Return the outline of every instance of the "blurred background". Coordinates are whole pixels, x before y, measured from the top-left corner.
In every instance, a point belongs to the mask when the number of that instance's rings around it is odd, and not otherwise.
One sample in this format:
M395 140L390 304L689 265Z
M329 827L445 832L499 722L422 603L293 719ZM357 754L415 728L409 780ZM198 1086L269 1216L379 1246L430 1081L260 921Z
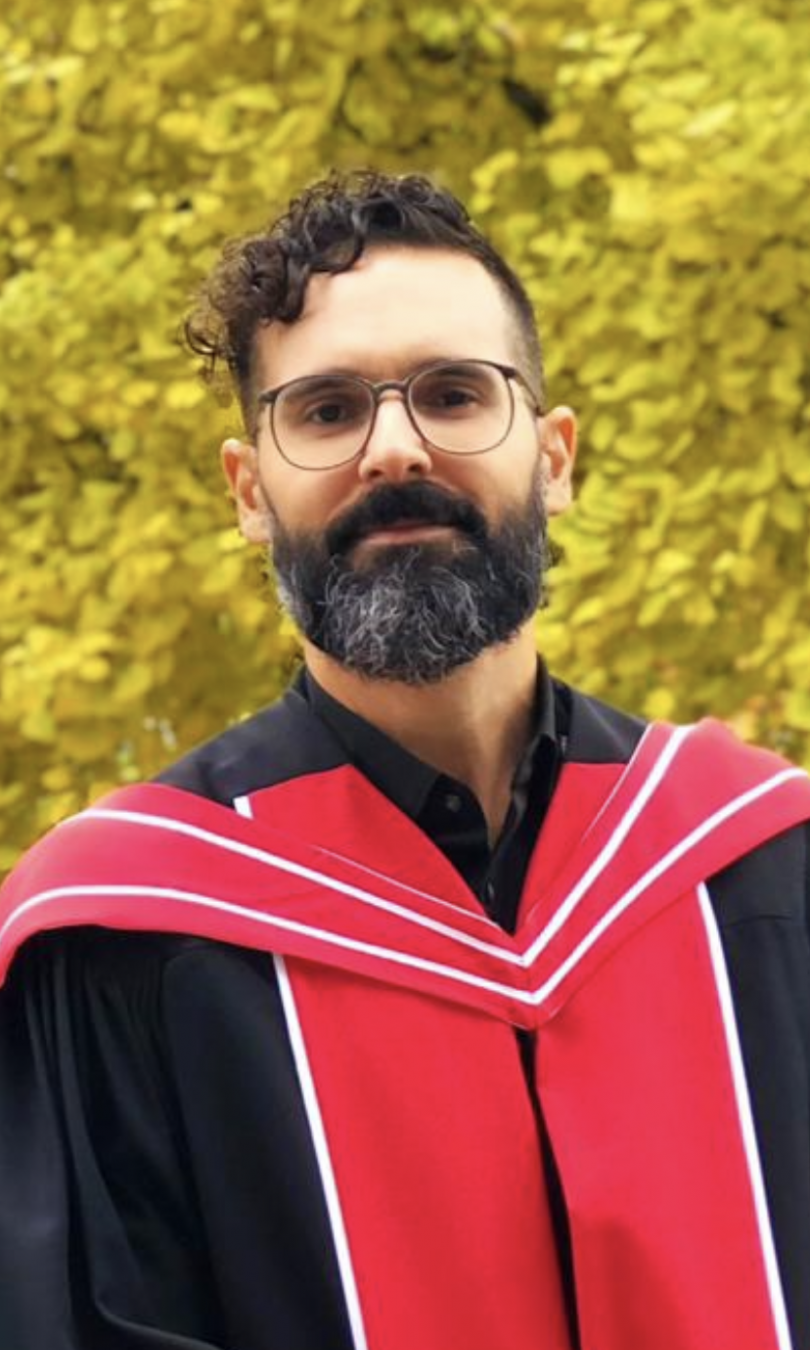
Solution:
M296 665L296 633L276 608L259 556L241 544L218 471L219 440L240 430L236 407L219 407L177 337L193 291L226 237L260 228L301 186L333 165L429 172L458 194L529 285L542 328L552 401L571 403L583 421L578 507L554 532L566 555L554 575L552 606L538 618L538 640L556 674L643 715L688 720L711 713L810 767L810 7L788 0L469 0L449 6L408 0L85 0L7 0L0 28L0 869L48 825L116 784L150 775L189 746L275 698Z

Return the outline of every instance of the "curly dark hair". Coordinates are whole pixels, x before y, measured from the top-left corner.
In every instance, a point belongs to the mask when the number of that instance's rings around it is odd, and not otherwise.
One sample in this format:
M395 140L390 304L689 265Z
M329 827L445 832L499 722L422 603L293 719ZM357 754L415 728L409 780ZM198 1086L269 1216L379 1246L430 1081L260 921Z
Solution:
M292 323L301 316L311 275L318 273L338 273L352 268L367 247L393 245L456 250L475 258L496 279L513 311L520 354L542 400L543 376L540 342L533 307L519 278L474 224L458 198L419 174L396 176L369 170L358 170L321 179L292 200L286 212L260 233L228 241L215 268L198 291L195 307L183 325L187 344L191 351L203 357L203 375L214 384L226 370L236 387L249 434L255 431L254 336L259 327L273 322Z

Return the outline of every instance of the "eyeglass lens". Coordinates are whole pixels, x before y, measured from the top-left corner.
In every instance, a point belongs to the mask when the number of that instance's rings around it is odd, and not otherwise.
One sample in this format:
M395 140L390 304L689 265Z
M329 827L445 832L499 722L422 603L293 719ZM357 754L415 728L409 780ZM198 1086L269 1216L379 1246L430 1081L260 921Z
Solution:
M508 434L513 413L512 392L507 377L497 367L477 362L462 362L427 368L410 381L408 399L411 416L423 438L437 448L453 453L474 454L494 447ZM347 376L313 376L294 381L279 393L273 412L273 429L280 448L289 460L307 467L333 467L354 457L367 438L375 412L374 392L360 380Z

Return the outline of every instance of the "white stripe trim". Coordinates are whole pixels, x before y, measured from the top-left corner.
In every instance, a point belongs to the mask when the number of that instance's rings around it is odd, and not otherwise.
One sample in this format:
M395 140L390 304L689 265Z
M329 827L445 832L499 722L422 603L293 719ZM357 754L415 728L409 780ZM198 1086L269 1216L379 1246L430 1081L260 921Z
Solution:
M457 914L460 910L458 905L381 871L318 844L307 843L306 847L340 864L346 864L366 875L394 885L408 895L414 895L441 909ZM226 838L213 832L181 822L174 822L190 835L199 837L205 842L219 842L260 861L268 860L271 866L277 861L276 855ZM166 818L137 813L100 810L91 807L61 822L57 827L81 820L82 815L106 814L132 816L137 820L162 822ZM239 814L253 819L251 803L248 795L234 799L235 808ZM483 926L492 927L492 922L487 915L471 910L464 910L466 917ZM393 904L358 890L357 898L363 900L377 900L380 905ZM290 864L290 871L295 868L298 864ZM320 877L319 873L313 872L313 876ZM411 916L413 912L408 909L407 914Z
M464 933L449 925L419 914L408 908L307 866L187 823L145 813L108 809L92 808L62 823L62 827L89 817L108 819L181 834L209 843L227 852L235 853L274 869L315 883L377 909L383 910L419 927L433 931L450 940L518 966L527 964L522 954ZM466 916L468 912L426 893L418 892L391 877L383 879L406 892L418 894L438 905ZM482 921L491 929L496 929L491 920L470 911L468 916ZM329 854L338 861L353 866L352 860Z
M537 992L537 1001L541 1003L584 957L600 938L647 889L708 835L727 819L792 778L807 776L802 769L788 769L734 799L705 820L665 854L605 913Z
M698 888L699 906L705 928L722 1018L737 1107L743 1145L747 1163L778 1350L792 1350L792 1343L774 1242L735 1012L722 943L712 905L706 886L702 883Z
M782 785L787 779L805 776L801 770L786 770L767 782L743 794L704 822L666 855L617 901L546 981L533 992L476 976L436 962L351 938L293 920L271 915L200 893L160 887L113 885L89 885L52 888L28 899L12 913L0 930L0 948L13 924L29 910L58 898L102 895L139 896L167 899L228 913L260 925L279 928L312 937L329 945L354 951L444 977L452 981L500 995L525 1006L541 1005L628 907L662 874L723 821L758 798Z
M524 953L487 943L352 886L290 861L184 823L137 813L91 810L83 814L96 815L197 835L218 847L247 854L266 865L309 880L378 908L394 913L404 921L435 931L450 941L482 952L498 961L528 970L540 949L547 944L554 919ZM789 780L808 776L801 769L789 768L738 796L707 818L661 858L603 915L531 999L539 1004L546 999L620 916L663 874L723 822ZM614 834L586 874L558 909L568 917L584 895L583 880L592 884L622 842L663 775L672 757L661 767L662 755ZM290 920L276 919L279 926L328 938L328 934ZM334 938L338 944L379 953L386 949ZM480 986L511 993L525 1002L522 992L481 980ZM412 964L450 974L447 968L413 958ZM209 897L200 897L200 902L222 908L228 906ZM660 769L659 776L647 792L651 776ZM140 888L145 893L161 894L159 889ZM248 913L240 906L231 906L235 913ZM73 894L85 889L91 894L91 888L71 888ZM646 791L644 801L637 807L639 800ZM480 983L468 977L466 983ZM673 745L671 739L665 751ZM265 922L265 916L255 916Z
M256 924L302 934L331 945L446 977L451 980L517 999L529 1005L537 1001L532 994L417 956L407 955L396 950L375 945L279 916L261 913L250 907L238 905L202 893L142 885L78 885L53 888L37 894L21 905L11 914L0 930L0 950L13 924L28 911L40 905L47 905L51 900L72 897L116 896L164 899L227 913Z
M274 954L273 961L292 1051L320 1174L355 1350L368 1350L368 1346L349 1244L327 1138L294 994L284 958ZM253 818L252 806L248 796L234 798L234 807L239 814L247 818Z
M284 959L275 955L274 963L290 1041L321 1178L355 1350L369 1350L349 1244L327 1138L295 999Z
M667 743L629 807L601 851L582 875L580 879L527 951L526 958L529 965L560 930L620 848L638 818L661 783L678 751L691 731L691 726L677 729Z
M451 941L481 952L505 963L527 969L569 918L584 896L615 855L665 775L675 755L692 728L683 726L673 733L610 839L528 950L523 953L476 938L457 929L354 886L265 850L230 839L198 826L152 814L104 808L91 808L63 822L65 826L88 817L111 819L180 833L249 858L276 869L309 880L371 906L393 914L407 922L435 932ZM435 904L459 912L458 907L392 878L381 877L410 894L417 894ZM252 818L252 809L248 795L234 799L235 808L240 815ZM343 863L356 864L326 850L317 850ZM496 926L487 917L470 914L481 920L492 930Z
M711 815L667 853L607 910L552 975L532 993L428 960L350 938L289 919L260 913L256 910L193 891L182 891L169 887L127 886L77 886L55 887L25 899L0 928L0 947L16 921L33 908L64 896L123 895L153 896L222 911L261 925L276 926L337 946L428 972L532 1006L543 1003L602 936L645 890L722 822L791 779L807 777L801 769L788 769L742 794ZM396 905L397 912L408 922L419 922L442 931L451 940L483 950L498 960L525 968L530 964L528 954L504 951L421 918ZM278 860L284 870L306 876L330 888L352 894L356 889L282 858ZM183 822L163 821L162 817L140 817L135 813L125 813L129 819L166 828ZM275 866L273 856L241 844L238 850L249 850L260 860ZM230 841L204 831L213 844L226 849ZM388 903L359 890L358 896L386 908ZM113 819L122 813L95 811Z

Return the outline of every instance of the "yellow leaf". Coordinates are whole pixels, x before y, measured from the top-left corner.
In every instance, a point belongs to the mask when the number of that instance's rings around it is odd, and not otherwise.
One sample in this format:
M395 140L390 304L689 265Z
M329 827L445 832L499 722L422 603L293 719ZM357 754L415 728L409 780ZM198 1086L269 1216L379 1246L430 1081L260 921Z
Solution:
M785 658L786 665L791 672L795 673L801 683L805 685L809 684L807 676L810 669L810 636L800 637L792 645Z
M650 97L633 116L634 130L644 136L654 136L666 131L681 130L688 111L682 102L660 98Z
M102 657L94 656L81 661L78 668L78 674L81 679L90 683L96 683L106 680L110 672L110 664Z
M176 109L172 109L162 114L158 119L158 127L167 140L182 144L195 143L199 141L203 128L202 118L198 112Z
M595 622L603 617L608 607L608 602L605 596L597 595L588 598L578 605L572 617L572 621L578 628Z
M517 152L513 149L505 149L492 156L476 168L472 176L475 188L484 192L491 192L503 176L514 171L517 166L518 158Z
M789 407L800 407L804 401L804 396L799 382L794 372L780 364L771 370L767 383L768 391L775 400Z
M704 109L685 126L683 134L691 138L705 138L713 135L718 131L726 127L733 121L739 118L740 106L737 102L730 100Z
M112 754L116 743L116 727L97 719L91 722L65 727L60 734L59 748L66 761L79 765L91 765ZM77 799L76 808L80 804Z
M602 176L609 174L612 168L612 162L606 152L598 147L587 147L561 150L548 155L545 160L545 169L553 185L563 191L568 190L576 186L585 178L593 175Z
M240 553L221 556L203 578L199 587L199 594L206 596L215 596L231 592L242 580L245 563L244 555Z
M637 463L659 459L662 453L663 445L661 437L651 432L647 434L631 433L622 436L616 448L618 454L621 459L633 463Z
M152 687L152 674L150 669L144 662L133 662L116 681L112 693L113 701L118 705L137 703Z
M206 399L206 392L199 380L179 380L171 382L161 395L164 406L172 410L186 410L196 407Z
M768 514L768 502L764 500L757 500L750 504L742 516L738 534L740 547L743 552L749 552L755 547L761 536Z
M22 734L27 740L44 744L53 742L56 738L57 731L56 724L52 715L44 709L40 709L25 716L22 720L20 728Z
M680 262L699 263L711 263L723 254L723 242L707 227L701 228L681 228L674 231L669 235L667 244L668 250L672 257Z
M654 556L646 581L646 589L654 589L660 586L664 587L675 577L690 571L695 565L696 559L674 548L663 548Z
M779 458L785 474L794 485L799 488L810 488L810 449L804 437L791 436L779 445Z
M672 597L668 591L662 589L647 598L639 609L636 618L637 626L642 629L655 626L660 620L670 606Z
M776 524L789 533L797 533L805 529L807 517L806 503L799 494L788 492L780 492L771 499L770 513Z
M152 381L141 379L135 379L124 382L121 392L121 399L129 408L138 408L150 403L158 396L158 386Z
M99 46L101 38L102 14L95 4L80 3L73 11L67 34L69 46L84 54L89 54L95 52Z
M656 213L655 190L653 184L641 175L625 175L617 174L612 181L611 215L618 224L651 224L655 219Z
M676 714L677 700L672 690L659 687L651 691L645 702L644 713L650 720L663 721L672 721Z
M791 690L786 697L784 713L786 723L790 726L796 727L802 730L810 731L810 691L803 689Z

